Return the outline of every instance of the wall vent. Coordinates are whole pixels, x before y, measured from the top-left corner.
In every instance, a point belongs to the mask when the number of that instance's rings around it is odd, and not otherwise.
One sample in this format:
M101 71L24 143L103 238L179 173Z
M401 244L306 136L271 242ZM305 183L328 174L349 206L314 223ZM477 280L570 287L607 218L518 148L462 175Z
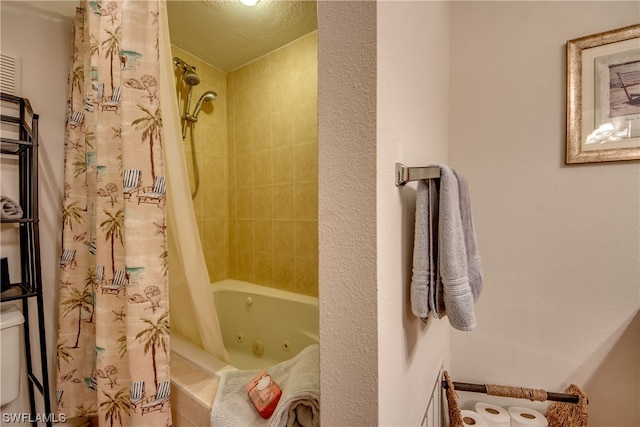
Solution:
M20 58L10 56L4 54L0 54L0 90L4 93L20 96L21 90L21 63Z

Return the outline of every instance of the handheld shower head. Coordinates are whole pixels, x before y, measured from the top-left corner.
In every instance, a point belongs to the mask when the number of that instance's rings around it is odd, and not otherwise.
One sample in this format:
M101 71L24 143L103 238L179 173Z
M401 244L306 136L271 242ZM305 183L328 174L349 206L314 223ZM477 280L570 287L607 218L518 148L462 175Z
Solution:
M196 120L199 113L204 102L210 102L214 101L217 97L216 93L212 91L206 91L206 92L202 94L196 105L193 116Z

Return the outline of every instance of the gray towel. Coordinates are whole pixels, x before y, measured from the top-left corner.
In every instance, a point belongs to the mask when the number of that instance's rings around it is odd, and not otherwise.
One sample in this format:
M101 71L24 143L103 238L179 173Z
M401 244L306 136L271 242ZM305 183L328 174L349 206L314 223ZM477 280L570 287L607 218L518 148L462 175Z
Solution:
M462 226L464 234L466 254L467 258L468 276L470 288L474 298L474 302L477 302L482 289L482 270L481 261L478 249L473 220L471 206L469 189L466 180L454 170L454 173L458 181L460 210Z
M437 251L438 213L438 194L437 185L434 180L422 180L418 182L416 201L415 228L415 235L413 257L413 273L411 285L411 305L413 314L425 321L431 311L436 318L440 318L437 301L438 297Z
M245 385L258 374L260 370L231 371L222 373L211 413L211 422L213 427L264 426L273 427L277 426L296 427L319 426L319 346L315 344L307 347L293 358L275 365L265 370L282 389L282 395L274 412L270 418L266 420L261 417L253 405L246 392Z
M10 198L6 196L0 196L0 217L3 219L19 219L23 217L23 211L21 207L15 201Z
M474 296L470 286L465 235L460 206L460 194L458 180L452 169L441 164L439 233L438 237L439 255L438 264L447 316L451 324L456 330L469 331L477 327L474 308Z

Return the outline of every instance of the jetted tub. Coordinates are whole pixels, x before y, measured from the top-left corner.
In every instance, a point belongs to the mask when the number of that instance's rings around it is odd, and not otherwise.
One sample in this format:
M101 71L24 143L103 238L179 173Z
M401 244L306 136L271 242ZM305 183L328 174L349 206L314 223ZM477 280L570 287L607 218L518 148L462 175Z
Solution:
M214 374L227 369L263 369L293 357L306 347L318 343L318 298L312 297L232 279L227 279L211 285L224 342L231 362L232 367L225 364L179 336L172 335L171 347L173 352L194 364Z

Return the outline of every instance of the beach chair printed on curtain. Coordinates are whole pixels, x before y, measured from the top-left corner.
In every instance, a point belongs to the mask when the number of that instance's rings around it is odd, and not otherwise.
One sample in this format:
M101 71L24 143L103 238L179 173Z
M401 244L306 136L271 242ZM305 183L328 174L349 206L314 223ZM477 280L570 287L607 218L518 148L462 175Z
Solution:
M144 398L144 394L145 382L143 381L139 381L135 382L132 382L130 388L130 401L131 407L135 410L137 406L141 404Z
M95 276L95 285L99 287L103 285L104 285L105 281L104 276L104 267L106 266L99 264L96 265Z
M65 249L62 254L61 256L60 263L61 268L65 269L68 267L75 267L76 263L75 259L76 251L75 249Z
M111 294L118 295L120 291L124 289L128 282L128 279L125 270L116 270L115 275L112 281L108 284L103 284L102 288L102 294Z
M155 395L146 399L140 407L143 415L146 413L158 410L161 410L165 403L169 401L170 395L170 381L164 381L159 384L158 389Z
M84 112L80 111L72 111L72 112L69 118L69 127L74 128L78 127L81 128L84 122L85 115Z
M154 203L160 206L160 204L165 198L166 193L165 186L165 176L156 176L153 187L146 187L141 190L142 192L137 195L138 199L138 204L142 203Z
M114 88L111 98L106 98L102 101L101 108L102 111L113 111L117 112L120 106L121 100L121 94L120 87L118 86Z
M96 95L93 99L93 104L97 104L98 105L105 100L103 99L104 95L104 83L100 82L94 82L93 84L95 87L95 91Z
M133 169L127 169L124 171L123 182L123 198L126 200L130 200L132 194L140 192L141 186L141 170Z

